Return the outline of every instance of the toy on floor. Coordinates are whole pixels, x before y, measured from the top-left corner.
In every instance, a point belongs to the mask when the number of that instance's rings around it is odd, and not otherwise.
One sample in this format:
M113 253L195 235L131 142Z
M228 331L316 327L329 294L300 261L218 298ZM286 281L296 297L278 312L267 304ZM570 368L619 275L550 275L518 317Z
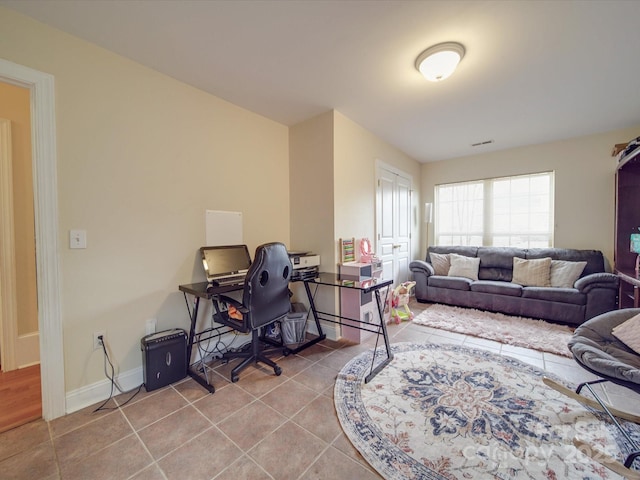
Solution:
M395 321L396 325L403 321L409 321L413 319L414 315L409 308L408 304L409 304L411 289L415 286L416 282L414 281L407 281L397 286L391 293L390 303L391 307L390 314L390 321Z

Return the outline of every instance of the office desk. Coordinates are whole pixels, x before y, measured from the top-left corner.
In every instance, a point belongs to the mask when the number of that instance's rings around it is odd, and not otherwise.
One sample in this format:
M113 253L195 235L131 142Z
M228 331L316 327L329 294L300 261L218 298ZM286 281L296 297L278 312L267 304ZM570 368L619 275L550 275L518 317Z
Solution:
M243 289L242 285L218 287L207 290L211 285L207 282L201 282L197 283L189 284L179 286L179 290L183 292L190 320L190 326L188 338L187 353L188 364L187 374L210 392L214 394L215 388L208 381L204 365L201 366L205 374L204 378L196 371L191 363L191 359L193 347L201 342L216 338L226 333L233 332L232 328L226 326L212 327L196 332L198 315L201 299L211 300L214 295ZM188 295L193 296L193 305L190 307Z
M381 334L385 345L386 357L375 367L376 354L373 355L370 373L365 378L366 384L394 358L390 348L389 340L383 313L388 293L388 288L383 301L380 297L381 290L391 285L394 281L375 278L365 278L359 279L338 274L321 272L315 277L301 280L304 284L310 307L320 335L313 343L325 338L319 321L321 320L374 333L377 335L374 351L377 351L378 341ZM342 289L352 289L359 290L361 294L373 293L375 295L379 324L364 322L360 319L350 318L327 312L318 311L314 301L315 294L311 290L311 285L315 285L315 293L321 286L325 286ZM305 344L302 348L309 346Z
M372 361L370 373L365 379L365 383L369 382L380 370L390 362L393 357L390 348L386 326L383 315L383 311L385 300L381 300L380 290L391 285L393 281L371 278L358 280L332 273L321 273L313 278L298 280L293 282L303 282L315 324L319 335L293 348L289 347L283 344L275 345L282 347L284 356L293 353L297 353L325 339L320 320L356 328L377 334L375 349L381 334L385 343L386 357L374 369L375 355ZM207 282L179 285L179 290L183 292L190 320L187 350L187 356L189 364L187 374L212 393L216 392L214 386L209 383L205 372L204 378L194 367L191 363L191 358L194 346L200 343L233 331L231 327L222 325L218 327L210 327L200 331L196 331L200 303L201 299L213 301L213 297L220 294L244 289L242 285L218 287L212 287ZM355 289L365 294L373 292L375 296L380 325L365 322L355 319L317 310L314 299L315 294L320 286ZM193 305L189 304L189 295L193 297ZM311 285L315 286L314 292L311 291ZM273 341L265 339L269 343L274 345ZM204 364L200 368L205 369Z
M200 331L196 331L201 299L214 301L217 295L235 291L243 290L244 285L222 286L213 286L207 282L179 285L179 290L183 292L190 321L187 349L188 367L187 374L211 393L215 392L214 386L209 383L206 373L206 368L203 364L199 365L204 375L199 372L191 362L193 347L201 343L234 331L232 327L223 325L209 327ZM276 347L281 348L285 356L291 353L296 353L326 338L317 319L316 322L319 336L299 345L294 349L289 348L285 345L263 337L262 341ZM189 296L193 296L193 302L190 306Z

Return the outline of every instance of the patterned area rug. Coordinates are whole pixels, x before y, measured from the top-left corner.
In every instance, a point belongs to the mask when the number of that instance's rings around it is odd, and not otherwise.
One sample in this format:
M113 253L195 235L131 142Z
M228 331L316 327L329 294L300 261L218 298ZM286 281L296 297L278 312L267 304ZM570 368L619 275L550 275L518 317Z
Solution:
M415 317L413 322L417 324L459 333L497 341L502 343L552 353L563 356L572 357L567 345L573 331L570 327L534 319L512 316L466 308L438 304L434 304Z
M398 343L392 345L395 358L367 385L362 380L370 369L373 351L364 352L345 365L336 381L334 396L337 413L343 429L357 450L385 479L504 479L616 479L621 477L586 456L571 443L576 435L611 455L619 457L618 434L606 421L542 383L543 372L518 360L486 351L450 345ZM632 435L640 440L640 428L628 423Z

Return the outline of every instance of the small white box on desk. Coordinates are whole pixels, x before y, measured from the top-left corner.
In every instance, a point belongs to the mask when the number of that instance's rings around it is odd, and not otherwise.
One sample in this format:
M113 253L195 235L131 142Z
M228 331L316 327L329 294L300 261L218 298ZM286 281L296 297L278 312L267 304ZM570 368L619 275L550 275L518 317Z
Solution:
M339 270L340 276L346 276L354 278L371 278L373 275L372 264L368 263L348 262L339 265Z

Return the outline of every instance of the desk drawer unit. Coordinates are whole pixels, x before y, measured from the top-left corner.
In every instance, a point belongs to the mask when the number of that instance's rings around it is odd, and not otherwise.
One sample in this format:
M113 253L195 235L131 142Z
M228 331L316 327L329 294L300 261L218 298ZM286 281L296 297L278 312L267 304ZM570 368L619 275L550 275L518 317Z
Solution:
M143 370L145 387L148 392L173 383L185 377L187 373L187 335L183 329L172 329L145 336L141 340L141 349L143 353Z

